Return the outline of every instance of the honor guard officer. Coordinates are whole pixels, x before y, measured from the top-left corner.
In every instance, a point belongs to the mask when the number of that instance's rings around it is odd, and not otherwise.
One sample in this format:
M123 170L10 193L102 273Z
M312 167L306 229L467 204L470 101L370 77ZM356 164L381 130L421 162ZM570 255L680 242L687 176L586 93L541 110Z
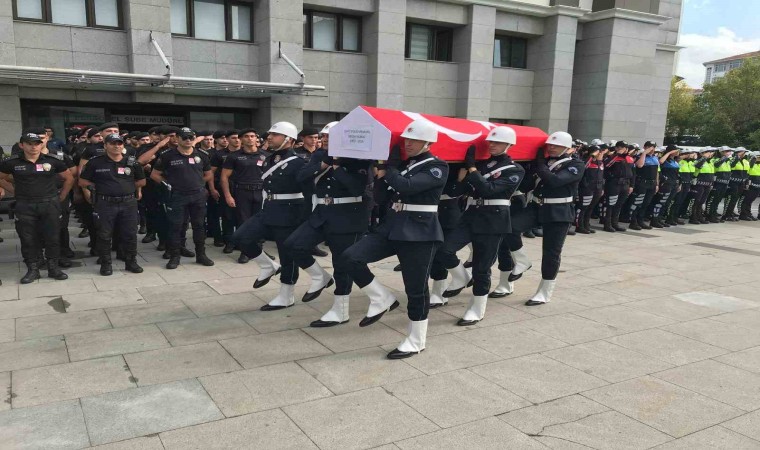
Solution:
M715 180L713 188L708 197L706 208L706 217L709 222L714 223L720 223L720 218L718 211L719 204L726 198L732 175L732 167L731 160L734 153L733 149L727 146L724 146L719 149L719 155L713 158L711 162L715 169Z
M115 224L120 223L121 231L118 236L120 243L119 247L125 252L125 270L135 273L144 272L136 262L137 244L138 209L137 204L141 189L146 183L143 168L134 158L125 156L122 152L124 145L122 138L116 133L105 137L106 154L92 158L86 165L80 177L79 184L83 189L94 188L92 196L95 222L97 232L96 249L101 262L100 274L107 277L113 273L111 258L111 242Z
M645 222L646 214L652 199L659 189L659 174L660 166L659 159L654 153L657 147L655 142L647 141L644 146L644 149L639 156L635 163L636 174L633 203L630 212L630 222L629 229L635 230L648 229L653 228Z
M363 196L368 180L368 170L370 166L369 161L346 158L333 158L328 155L329 141L329 130L338 122L331 122L322 129L322 148L314 152L306 166L301 169L298 176L299 182L312 186L314 208L305 222L296 229L285 242L285 247L292 252L298 266L306 271L311 277L311 284L302 301L310 301L317 297L323 289L335 282L335 296L331 309L318 320L311 323L311 327L329 327L349 322L349 297L353 282L352 278L339 263L338 259L346 249L358 241L368 228L369 212L363 203ZM318 265L311 253L318 243L323 241L327 243L332 254L334 273L332 277Z
M27 132L22 135L19 141L22 152L12 157L0 162L0 179L14 184L16 203L15 211L16 229L21 245L21 252L28 270L21 280L21 284L28 284L40 278L38 259L40 251L38 233L41 229L47 259L48 277L63 281L69 277L59 269L58 262L60 251L60 228L61 204L67 197L75 181L73 176L63 161L42 153L44 141L40 135ZM58 190L57 181L60 177L64 182L62 188Z
M709 147L701 150L700 157L695 163L694 166L696 170L696 184L692 185L692 189L691 194L694 200L689 224L705 224L709 223L704 215L704 210L706 201L714 183L715 177L715 167L712 159L716 149Z
M758 152L750 153L748 157L749 168L748 173L750 185L742 200L739 219L746 221L756 221L760 219L760 217L756 217L752 216L752 205L760 193L760 165L758 162Z
M677 147L671 144L665 148L660 159L660 186L659 191L653 200L652 217L650 225L655 228L660 228L669 227L672 225L666 222L668 212L674 204L680 186L679 175L680 168L677 157L679 151Z
M544 157L544 150L539 148L536 158L536 171L540 180L534 192L535 198L539 200L539 222L543 225L544 233L542 244L542 278L536 293L525 304L529 306L539 305L550 302L560 265L562 249L571 223L575 215L573 203L579 182L583 176L585 165L582 161L569 157L565 153L572 144L572 137L567 132L555 132L546 140L546 151L548 158Z
M448 164L429 153L429 146L437 141L438 133L435 127L427 121L418 119L412 122L401 135L408 158L399 168L395 167L402 162L398 145L391 149L387 163L380 161L376 167L378 183L384 182L392 191L385 188L376 191L392 194L391 207L378 227L344 252L341 262L353 277L356 283L369 297L370 303L366 317L360 322L360 326L367 326L376 322L388 311L396 308L399 304L394 295L376 279L367 265L397 254L400 264L408 301L409 332L407 338L394 350L387 355L390 359L407 358L425 349L428 322L429 298L428 283L429 271L436 249L443 240L443 233L437 216L438 204L448 176ZM378 199L378 204L384 204L383 199Z
M579 197L576 207L576 233L587 234L592 234L596 232L590 228L590 223L591 215L602 197L604 189L604 172L603 153L599 146L593 145L582 150L585 161L585 167L584 176L579 184Z
M437 251L433 263L433 271L451 270L452 280L448 290L443 293L443 297L448 298L458 295L469 283L471 278L455 253L472 241L473 247L472 272L473 289L470 303L462 318L456 324L462 326L472 325L483 319L491 283L490 268L495 262L502 235L511 232L510 211L510 199L522 180L525 173L522 167L515 164L507 153L509 147L516 144L516 134L512 128L501 126L491 130L486 138L489 146L490 159L476 162L474 145L468 149L465 156L465 167L459 170L458 178L463 192L469 195L467 206L457 227L447 238Z
M737 147L734 157L731 161L731 175L723 219L735 221L739 220L735 212L739 199L746 189L749 178L748 172L749 170L749 162L746 156L746 149L743 147Z
M315 128L304 128L299 134L299 136L302 141L302 145L294 149L297 155L303 158L308 162L318 147L319 140L319 131ZM305 216L309 215L313 209L312 198L314 194L313 191L314 186L307 184L304 191L305 199L304 205L305 211ZM312 250L312 255L315 256L323 257L327 256L327 253L319 248L317 243Z
M167 244L170 257L166 269L176 269L180 261L181 236L183 232L183 223L188 215L192 226L193 241L195 245L195 255L197 263L206 266L213 266L214 262L205 255L205 242L206 192L205 185L213 181L213 176L209 162L204 153L196 150L193 146L196 136L193 131L180 131L177 135L179 140L177 148L168 151L159 156L151 174L151 178L158 183L163 183L170 191L170 197L166 204L166 214L170 229Z
M268 148L271 155L266 159L263 167L266 171L261 177L264 182L264 203L262 209L237 229L232 238L232 242L248 257L254 260L261 270L253 287L258 288L267 284L274 275L281 272L280 279L281 285L278 295L260 309L264 311L278 310L289 307L295 303L294 286L298 279L298 270L291 250L284 245L286 239L303 221L303 207L304 197L301 184L296 177L305 165L305 160L296 155L292 147L298 135L295 125L288 122L279 122L272 125L268 132ZM260 242L267 240L275 240L282 266L274 262L262 249Z
M623 232L627 230L618 224L621 208L634 188L631 185L633 178L633 172L632 168L633 162L632 158L628 156L628 146L624 141L620 141L614 144L614 153L605 164L605 190L607 198L606 211L604 219L604 231L611 232Z
M258 137L255 129L244 129L239 132L242 143L242 149L227 156L222 165L220 183L226 204L235 214L237 227L241 226L247 220L254 215L261 209L263 202L263 183L262 176L265 171L264 166L269 153L258 149ZM249 257L241 252L237 262L244 263L249 262Z
M680 217L685 215L688 208L688 201L692 184L696 182L695 178L696 176L694 164L697 153L692 150L681 150L679 153L679 177L680 189L670 210L667 223L672 226L682 225L686 223Z

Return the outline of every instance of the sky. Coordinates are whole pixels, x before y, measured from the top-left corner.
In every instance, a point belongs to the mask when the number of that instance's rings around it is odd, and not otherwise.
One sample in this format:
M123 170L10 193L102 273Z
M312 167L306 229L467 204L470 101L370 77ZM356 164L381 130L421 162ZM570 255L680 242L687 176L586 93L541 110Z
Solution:
M685 0L682 18L679 45L687 47L679 52L679 58L676 74L685 78L690 87L700 88L704 81L705 73L704 62L747 52L760 51L760 27L757 22L760 17L760 0Z

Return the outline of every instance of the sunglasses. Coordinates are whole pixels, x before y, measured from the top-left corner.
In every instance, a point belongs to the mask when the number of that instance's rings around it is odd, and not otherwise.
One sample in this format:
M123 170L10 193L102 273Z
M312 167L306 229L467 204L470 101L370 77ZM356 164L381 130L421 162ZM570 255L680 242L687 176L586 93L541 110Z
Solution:
M193 140L197 137L193 135L194 136L187 136L180 139L184 140Z

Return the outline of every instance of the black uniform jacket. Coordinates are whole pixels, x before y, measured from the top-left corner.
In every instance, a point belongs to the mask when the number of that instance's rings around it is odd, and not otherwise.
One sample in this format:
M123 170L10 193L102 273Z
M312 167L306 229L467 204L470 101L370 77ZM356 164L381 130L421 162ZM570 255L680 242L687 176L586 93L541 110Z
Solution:
M564 158L549 159L544 163L537 161L536 168L540 181L534 193L536 197L544 201L539 210L539 223L562 222L573 222L575 218L575 205L573 201L577 193L578 184L583 177L585 166L583 162L574 158L570 158L556 165L551 170L549 166ZM546 203L546 199L572 199L565 203Z
M304 199L275 200L270 195L303 193L303 185L298 179L298 175L306 163L304 159L298 157L292 149L285 149L274 152L265 160L263 169L267 171L262 175L264 187L264 204L260 214L263 215L264 224L272 226L294 227L300 225L303 219L304 210L303 209ZM277 168L270 172L273 167Z
M462 189L458 180L458 172L460 168L464 168L462 164L449 164L449 172L438 209L439 222L444 231L454 229L459 223L462 215L463 209L460 202L462 194Z

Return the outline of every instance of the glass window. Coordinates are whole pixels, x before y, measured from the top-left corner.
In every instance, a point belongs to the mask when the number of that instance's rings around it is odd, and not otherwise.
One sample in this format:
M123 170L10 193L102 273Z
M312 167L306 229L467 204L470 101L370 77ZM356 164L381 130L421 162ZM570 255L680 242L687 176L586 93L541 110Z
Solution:
M16 4L17 17L22 18L42 20L44 19L43 13L42 2L41 0L16 0L15 4Z
M408 48L408 58L412 59L425 60L429 60L432 47L432 33L430 28L426 26L413 24L409 27Z
M194 0L194 36L201 39L218 40L222 41L226 39L225 24L225 6L223 0Z
M342 50L349 51L360 51L360 34L361 32L360 19L351 17L343 17L341 22L342 24L341 30L342 36Z
M60 24L84 26L87 26L87 9L85 0L51 0L51 22Z
M115 27L119 27L119 17L118 4L117 0L94 0L95 23L99 26Z
M718 64L716 67L716 72L724 72L726 69L726 64Z
M405 57L410 59L423 60L452 61L453 37L453 30L446 28L435 27L416 24L408 24L407 27Z
M730 63L729 68L731 69L735 69L741 67L742 63L742 61L734 61Z
M251 41L251 7L246 5L231 5L230 11L231 13L231 39L236 40L240 40Z
M318 13L314 13L312 21L312 48L320 50L337 50L336 45L336 40L337 20L335 16L331 14Z
M527 50L527 40L521 38L502 36L496 36L494 43L494 67L526 68Z
M171 22L171 32L175 34L181 34L186 35L188 34L187 19L187 0L171 0L170 8Z

